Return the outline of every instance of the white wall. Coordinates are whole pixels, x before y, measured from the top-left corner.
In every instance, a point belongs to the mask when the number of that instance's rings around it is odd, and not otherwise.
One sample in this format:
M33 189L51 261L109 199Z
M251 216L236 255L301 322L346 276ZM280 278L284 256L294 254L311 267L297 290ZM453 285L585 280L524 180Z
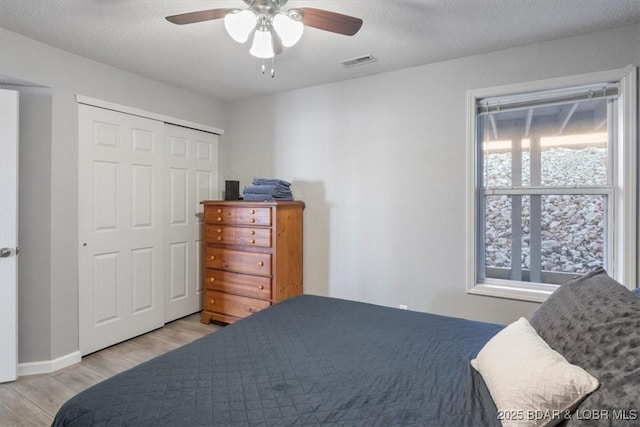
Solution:
M0 28L0 74L51 88L51 116L42 120L50 120L50 146L47 150L32 144L24 152L21 146L20 181L38 178L38 185L47 188L49 199L21 198L20 227L46 225L47 234L42 237L43 248L20 256L21 268L34 269L33 273L24 280L44 279L46 284L18 283L26 289L45 288L46 292L20 292L21 323L19 327L20 363L51 360L78 350L78 196L78 167L77 162L78 126L76 94L97 98L173 117L225 129L227 122L227 112L224 104L205 96L174 87L71 54ZM34 299L43 299L50 312L32 312ZM43 162L49 164L49 170L42 176L43 170L38 169ZM32 244L35 238L31 236L19 243ZM49 343L48 348L42 349L42 339ZM37 327L40 334L29 333ZM32 320L23 320L26 314Z
M223 163L225 179L238 179L247 186L253 176L276 176L294 182L294 194L308 203L305 214L304 292L358 300L392 306L407 304L411 309L497 322L508 322L522 315L529 316L537 304L465 294L465 210L466 90L618 68L640 62L638 47L640 24L603 32L536 44L443 62L342 82L232 103Z

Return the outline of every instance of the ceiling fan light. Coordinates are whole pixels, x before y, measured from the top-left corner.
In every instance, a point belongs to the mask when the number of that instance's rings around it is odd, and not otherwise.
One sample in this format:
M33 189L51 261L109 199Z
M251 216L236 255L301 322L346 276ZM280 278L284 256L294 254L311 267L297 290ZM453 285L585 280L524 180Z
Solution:
M277 13L273 19L273 26L280 37L283 47L290 47L296 44L301 38L304 30L304 26L302 22L291 18L285 14L281 13Z
M247 9L239 12L232 12L227 14L224 19L225 28L231 37L236 41L240 43L245 43L248 39L253 29L256 27L257 21L256 14L252 11Z
M274 57L275 53L273 47L273 36L269 30L257 29L259 30L255 31L253 42L249 53L254 56L260 58L264 59L268 59Z

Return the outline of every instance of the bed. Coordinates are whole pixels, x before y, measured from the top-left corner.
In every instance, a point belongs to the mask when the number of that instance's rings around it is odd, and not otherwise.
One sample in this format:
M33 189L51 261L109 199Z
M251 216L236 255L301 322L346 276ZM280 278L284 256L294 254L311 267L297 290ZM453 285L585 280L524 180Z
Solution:
M55 417L53 426L123 425L222 426L469 426L588 424L593 421L574 416L581 411L605 409L620 418L611 421L612 425L637 425L640 406L640 299L613 281L602 271L564 285L538 309L530 322L550 346L568 353L567 362L577 363L600 380L597 391L587 390L570 406L573 415L553 420L536 418L527 424L511 424L509 418L523 413L509 413L494 403L495 382L481 369L482 375L469 364L511 327L317 296L304 295L286 300L216 332L97 384L66 402ZM610 335L609 328L615 328L613 341L607 337L605 346L597 343ZM593 303L604 298L606 303Z
M263 425L281 426L294 425L405 425L410 426L441 425L498 425L495 406L479 374L471 368L469 361L503 326L322 297L305 295L289 299L189 344L131 369L94 386L66 402L56 416L53 426L123 425L228 426Z

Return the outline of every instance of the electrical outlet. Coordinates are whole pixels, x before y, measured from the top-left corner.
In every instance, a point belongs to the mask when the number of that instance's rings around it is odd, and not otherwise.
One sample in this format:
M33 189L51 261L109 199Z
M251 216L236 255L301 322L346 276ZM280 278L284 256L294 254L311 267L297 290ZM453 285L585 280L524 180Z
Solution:
M408 305L401 304L400 303L399 308L404 310L408 310Z

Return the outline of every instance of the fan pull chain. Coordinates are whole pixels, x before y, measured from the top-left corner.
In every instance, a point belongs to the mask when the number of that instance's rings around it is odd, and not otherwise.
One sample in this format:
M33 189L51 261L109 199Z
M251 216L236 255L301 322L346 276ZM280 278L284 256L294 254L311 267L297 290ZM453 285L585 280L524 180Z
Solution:
M275 78L276 73L275 70L275 62L273 57L271 66L270 73L271 78ZM266 65L264 59L263 60L261 67L261 71L264 76L266 73Z

